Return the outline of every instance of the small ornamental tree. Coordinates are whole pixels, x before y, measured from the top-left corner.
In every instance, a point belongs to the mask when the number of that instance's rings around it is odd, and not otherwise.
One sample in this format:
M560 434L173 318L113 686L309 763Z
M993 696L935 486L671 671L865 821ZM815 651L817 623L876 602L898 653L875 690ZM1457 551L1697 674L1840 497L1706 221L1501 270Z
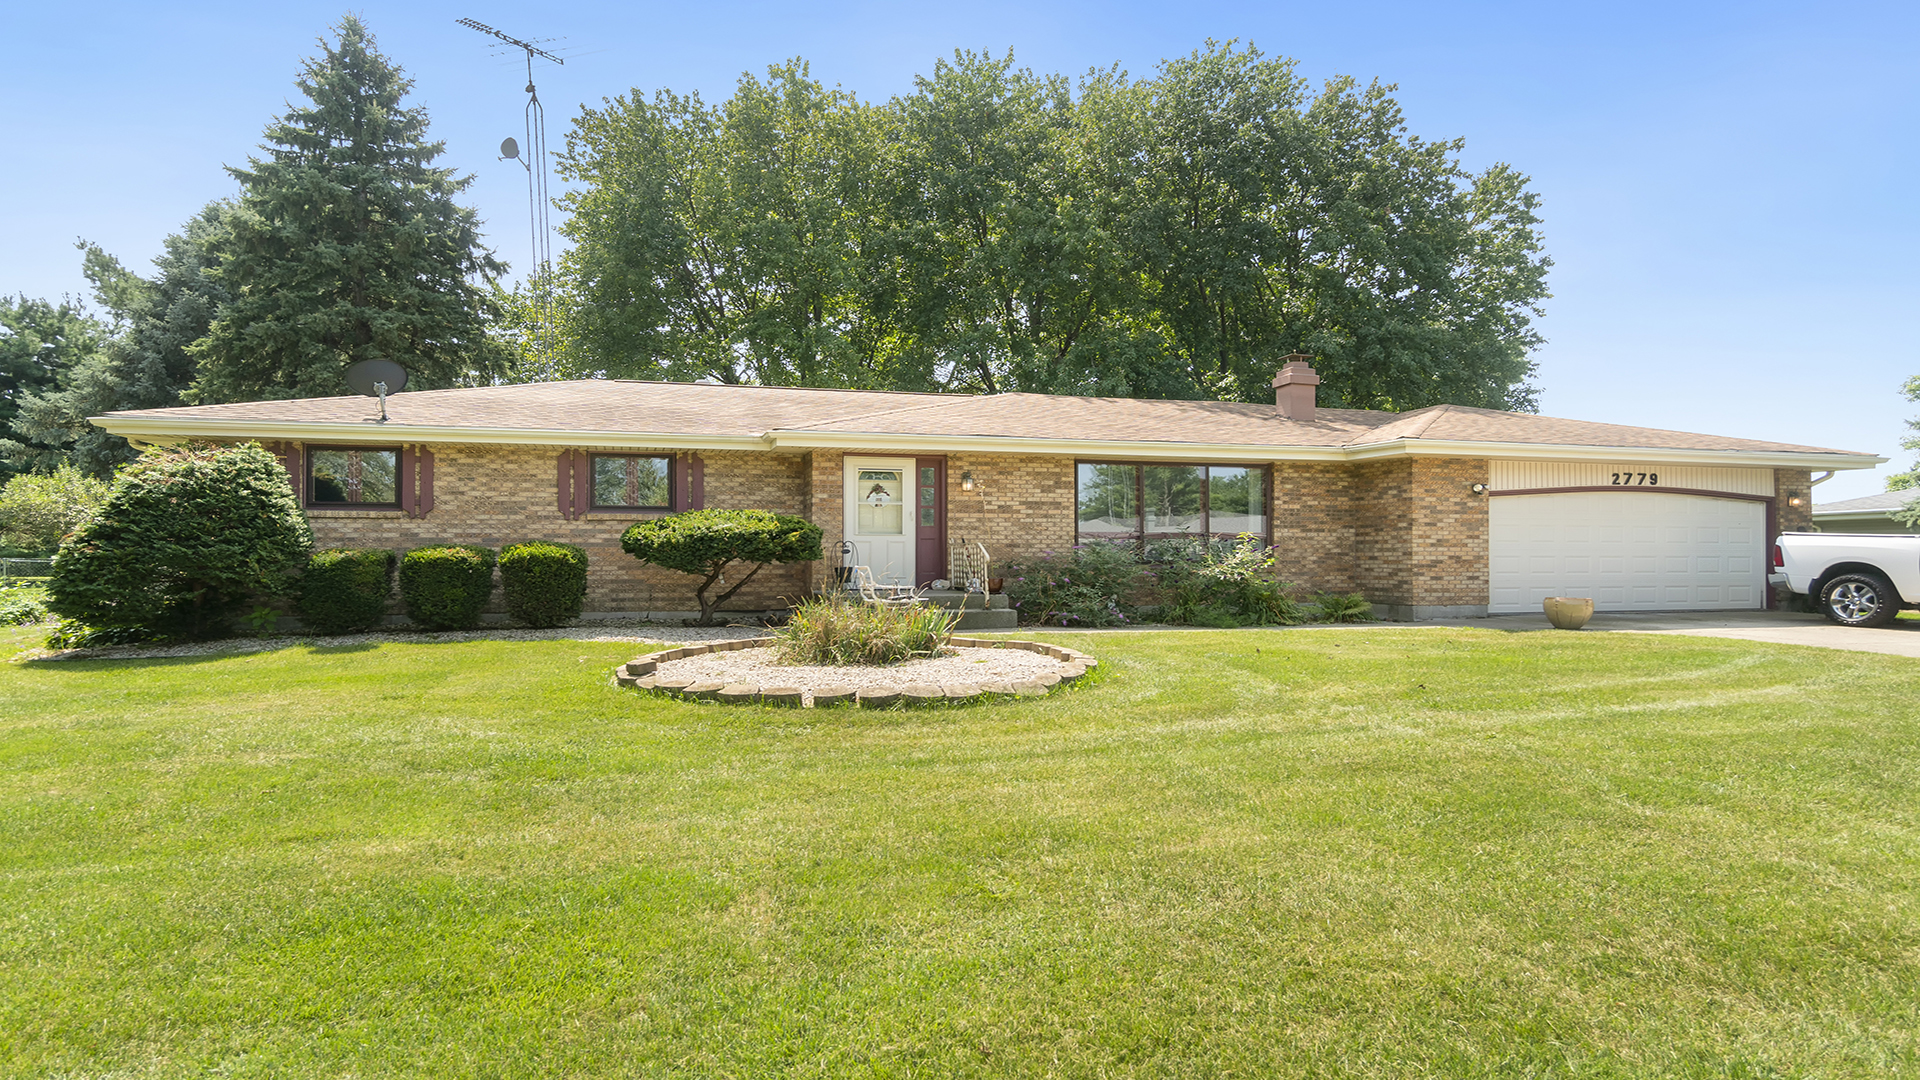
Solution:
M254 443L241 446L192 445L153 449L120 471L103 508L64 542L57 553L48 587L50 611L95 628L131 628L159 637L200 639L227 633L233 616L250 600L285 594L308 559L313 537L280 461Z
M639 560L703 578L695 593L701 613L693 625L714 626L714 611L733 596L767 564L813 561L823 558L821 528L800 517L759 510L726 510L710 509L687 512L636 523L622 535L622 549ZM753 565L717 597L708 594L729 566L735 562Z

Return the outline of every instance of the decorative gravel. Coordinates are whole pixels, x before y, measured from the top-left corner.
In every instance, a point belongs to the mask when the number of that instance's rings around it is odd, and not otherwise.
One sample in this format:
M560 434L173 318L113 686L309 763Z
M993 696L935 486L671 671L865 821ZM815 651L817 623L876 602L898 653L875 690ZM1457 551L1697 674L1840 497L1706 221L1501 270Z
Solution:
M688 678L705 681L801 687L840 686L859 691L914 684L940 685L989 681L1021 682L1048 673L1061 673L1068 665L1051 657L1017 649L979 648L951 649L944 655L883 666L814 666L779 663L772 650L759 647L667 661L658 666L659 678Z
M339 647L389 643L451 642L485 640L563 640L656 643L679 645L734 639L765 631L761 628L740 626L691 627L673 624L610 621L552 629L488 627L471 631L429 632L398 628L382 631L337 636L295 635L226 639L170 645L132 645L56 651L31 649L16 659L49 660L84 659L139 659L264 652L300 646Z

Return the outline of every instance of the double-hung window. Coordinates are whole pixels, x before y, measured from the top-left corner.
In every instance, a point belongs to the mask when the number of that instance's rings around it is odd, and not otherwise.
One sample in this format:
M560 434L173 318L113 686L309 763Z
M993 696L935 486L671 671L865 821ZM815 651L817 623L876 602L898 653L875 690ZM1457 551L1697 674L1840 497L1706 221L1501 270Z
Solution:
M1236 536L1244 533L1267 539L1266 468L1258 466L1243 466L1083 462L1077 465L1077 531L1080 539L1139 540L1176 536Z
M311 448L307 454L307 504L318 507L400 507L399 475L400 453L399 448Z
M591 456L592 508L598 510L669 510L672 505L672 457L665 455L613 455L595 454Z

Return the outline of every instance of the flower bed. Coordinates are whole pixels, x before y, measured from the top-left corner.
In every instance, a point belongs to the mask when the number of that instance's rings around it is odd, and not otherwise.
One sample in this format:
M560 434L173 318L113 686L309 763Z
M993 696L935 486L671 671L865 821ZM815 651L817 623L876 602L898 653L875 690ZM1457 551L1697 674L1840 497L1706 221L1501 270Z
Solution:
M694 700L814 707L849 705L872 708L939 702L966 703L1025 696L1043 696L1053 688L1083 678L1099 661L1078 651L1039 642L955 637L949 642L953 655L882 666L849 665L842 668L775 666L756 656L751 661L728 664L722 656L735 651L765 649L772 639L762 637L691 645L643 655L615 670L619 685Z

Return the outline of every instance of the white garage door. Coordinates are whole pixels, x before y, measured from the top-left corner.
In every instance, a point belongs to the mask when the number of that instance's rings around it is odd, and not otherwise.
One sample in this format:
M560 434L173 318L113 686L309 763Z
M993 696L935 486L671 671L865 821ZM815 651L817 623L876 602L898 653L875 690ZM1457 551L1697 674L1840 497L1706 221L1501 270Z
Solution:
M1643 492L1579 492L1499 496L1490 500L1490 613L1537 612L1547 596L1591 597L1600 611L1755 609L1764 606L1764 504L1754 501Z

